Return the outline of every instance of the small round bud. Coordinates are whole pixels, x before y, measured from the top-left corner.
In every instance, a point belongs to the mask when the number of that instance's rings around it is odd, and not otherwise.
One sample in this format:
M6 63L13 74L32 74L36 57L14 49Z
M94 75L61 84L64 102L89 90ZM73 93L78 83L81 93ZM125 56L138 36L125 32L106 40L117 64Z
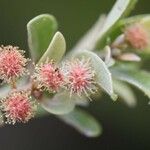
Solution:
M35 82L37 82L39 88L42 88L47 90L51 92L55 92L59 90L63 84L64 78L64 77L60 69L55 65L53 61L51 61L49 62L44 64L40 64L42 65L36 67L36 70L33 78L35 79Z
M16 91L11 93L6 97L7 98L2 99L1 103L1 107L3 114L3 115L6 119L6 123L13 124L17 123L15 122L20 122L25 123L29 121L33 116L34 118L34 113L36 108L34 103L30 101L30 96L28 92L22 91Z
M5 46L1 46L0 49L0 79L4 80L5 82L9 82L17 78L18 77L22 76L26 71L25 67L27 62L27 60L24 56L24 51L18 49L20 48L16 47L10 46L3 47Z
M75 60L68 62L64 65L64 69L63 69L65 73L66 81L66 85L68 90L70 90L70 94L74 93L79 95L80 97L83 93L84 94L89 97L90 94L96 91L96 88L94 80L95 73L90 66L90 60L84 60L86 59L78 60L80 59L75 59Z
M139 24L133 24L129 26L125 29L125 38L130 44L133 48L138 49L143 49L147 47L148 47L149 43L149 37L147 32L143 26Z

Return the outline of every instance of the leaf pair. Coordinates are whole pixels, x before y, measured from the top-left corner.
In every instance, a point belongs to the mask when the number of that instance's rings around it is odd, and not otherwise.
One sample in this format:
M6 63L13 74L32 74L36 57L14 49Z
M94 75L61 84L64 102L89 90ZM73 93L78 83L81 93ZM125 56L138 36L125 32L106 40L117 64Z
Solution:
M28 37L28 43L30 50L31 56L34 62L36 62L40 63L45 62L48 57L50 61L52 58L55 62L59 62L62 58L65 53L66 49L66 45L65 40L63 36L60 32L56 32L57 30L57 25L58 27L56 20L52 15L44 14L42 15L40 15L31 20L27 25Z

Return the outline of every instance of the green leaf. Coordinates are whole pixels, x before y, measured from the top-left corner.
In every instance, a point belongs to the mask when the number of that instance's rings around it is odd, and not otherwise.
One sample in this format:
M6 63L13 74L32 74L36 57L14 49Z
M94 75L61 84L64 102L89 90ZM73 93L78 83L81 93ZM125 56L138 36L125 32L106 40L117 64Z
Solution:
M144 17L141 17L140 22L138 23L142 24L150 33L150 15L140 15ZM135 21L136 21L136 20L135 19Z
M50 113L58 115L65 114L66 114L73 110L75 106L75 97L68 95L70 94L66 92L62 92L60 93L59 93L55 95L51 98L45 98L42 102L42 104L41 102L43 108Z
M122 28L124 26L132 24L136 22L142 22L140 21L144 22L141 20L145 20L147 22L146 20L148 19L149 21L150 15L148 14L144 14L140 15L132 16L130 17L121 19L120 21L119 19L118 25L117 23L118 28Z
M141 14L143 15L138 15L127 18L122 19L118 22L116 27L115 30L121 30L122 28L127 26L128 25L136 23L140 23L141 24L150 31L150 15L148 14Z
M104 49L104 54L105 52L104 56L105 54L105 63L107 67L113 66L115 63L115 61L112 57L112 53L111 55L112 51L111 53L111 48L108 46L107 45Z
M51 114L47 112L41 105L37 105L37 108L35 116L37 118L49 115Z
M32 59L33 59L33 61L37 62L46 50L47 49L50 42L52 38L57 30L58 27L56 19L51 15L47 14L42 14L32 19L27 25L28 39L28 43Z
M99 36L99 41L98 39L97 44L95 48L95 49L99 49L104 48L105 44L106 46L107 40L108 38L111 33L115 27L118 21L125 16L132 10L135 5L137 1L138 0L117 0L114 6L108 15Z
M127 82L128 82L128 83L133 85L145 93L145 95L147 95L150 99L150 73L145 71L140 70L136 70L124 68L114 67L116 68L112 68L111 71L114 78Z
M117 80L113 80L113 87L116 94L117 92L117 94L121 99L126 104L130 107L135 107L137 103L137 101L135 95L129 85L124 82Z
M11 90L10 86L9 86L5 84L6 85L2 85L0 88L0 98L2 98L6 97Z
M75 97L76 95L76 105L80 106L87 107L91 104L90 103L89 99L85 96L80 96L76 94L77 95L74 94Z
M96 137L100 135L101 133L102 135L102 128L98 121L92 116L86 112L80 109L73 109L75 110L70 113L66 115L59 116L59 118L65 122L66 123L72 126L82 134L83 134L88 137Z
M4 120L1 110L0 112L0 126L1 128L4 124Z
M98 56L94 53L90 51L84 50L83 51L74 53L74 57L89 59L91 60L91 64L94 71L96 72L95 79L99 86L105 91L106 91L115 101L117 97L114 93L113 90L112 81L111 74L107 67L100 57Z
M37 63L40 63L45 62L48 57L49 60L53 60L58 63L62 58L64 56L66 49L66 44L65 40L63 36L60 32L56 32L56 33L53 38L48 48L41 58L39 62Z

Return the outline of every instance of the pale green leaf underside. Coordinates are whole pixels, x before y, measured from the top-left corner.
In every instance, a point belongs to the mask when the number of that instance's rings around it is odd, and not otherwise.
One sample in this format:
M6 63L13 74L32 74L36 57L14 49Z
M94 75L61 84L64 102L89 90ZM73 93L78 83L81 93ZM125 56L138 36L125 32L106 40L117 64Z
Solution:
M62 58L64 56L66 49L66 44L65 40L63 36L60 32L56 32L51 42L50 43L49 47L48 48L41 58L39 62L40 63L44 62L43 63L47 60L47 58L50 60L54 60L54 62L58 63Z
M145 93L145 95L147 95L150 99L150 73L145 71L137 70L131 70L120 68L112 68L111 71L114 78L127 82L130 84L134 85L136 87Z
M74 56L74 57L86 59L90 59L91 61L91 65L92 67L95 72L95 76L96 84L97 82L99 86L106 92L115 100L116 98L115 94L113 93L112 80L111 75L107 67L100 57L99 57L94 53L90 51L84 50L83 51L75 53Z
M35 116L37 118L42 117L48 115L50 115L50 113L45 110L41 105L38 105L37 108Z
M59 93L53 96L55 97L51 98L45 98L42 102L42 104L41 102L43 108L50 113L58 115L65 114L66 114L73 110L75 106L75 99L72 95L72 98L69 93L65 92L61 92L63 93Z
M50 42L52 38L57 30L58 27L56 19L51 15L47 14L43 14L34 18L27 24L28 42L29 47L32 59L36 62L37 62L46 50L47 49Z
M116 24L121 18L125 16L131 11L135 4L137 0L117 0L114 6L108 15L106 19L102 29L100 33L98 43L97 41L96 49L100 49L103 48L106 41L108 37L110 32L112 31Z
M99 136L102 132L102 128L98 121L92 116L86 112L80 109L74 109L74 111L70 112L71 113L64 115L60 115L62 116L58 117L66 123L72 126L81 133L88 137L94 137Z
M4 125L4 120L1 110L0 113L0 127Z
M113 87L115 92L118 96L119 97L120 97L122 101L130 107L132 107L136 106L137 102L136 98L134 93L128 84L124 82L117 80L113 80Z
M2 98L6 97L11 90L11 89L8 85L4 85L0 87L0 98Z
M149 23L150 15L148 14L143 14L141 15L132 16L130 17L121 19L118 23L118 27L127 26L125 25L131 24L136 22L140 22L140 23L144 21L145 22L146 21L147 23L147 18Z

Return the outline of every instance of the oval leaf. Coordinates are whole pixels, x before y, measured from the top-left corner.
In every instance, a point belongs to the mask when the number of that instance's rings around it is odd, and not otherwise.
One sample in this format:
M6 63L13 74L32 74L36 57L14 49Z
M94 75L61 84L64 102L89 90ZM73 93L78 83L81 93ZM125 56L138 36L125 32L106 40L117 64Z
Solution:
M96 49L100 49L104 47L106 45L107 39L109 36L109 35L113 29L114 27L115 29L116 24L120 19L128 14L132 9L135 5L135 3L138 1L136 0L117 0L114 6L108 15L108 17L106 19L102 29L99 36L99 40L97 42Z
M137 103L135 95L129 85L124 82L116 80L113 80L113 87L116 94L117 92L117 94L121 99L122 100L123 100L125 104L126 104L130 107L135 107Z
M141 24L150 32L150 15L148 14L141 14L143 15L138 15L127 18L121 19L118 23L116 29L117 30L121 30L122 28L127 26L128 25L136 23L140 23Z
M39 62L40 63L45 62L47 58L50 60L54 60L55 62L59 62L62 58L65 53L66 49L66 44L65 40L63 36L60 32L56 32L56 33L53 38L48 48L41 58Z
M51 15L47 14L43 14L34 18L27 24L28 42L29 47L32 59L36 62L37 62L46 50L47 49L49 44L51 40L54 35L54 34L57 30L58 27L56 19Z
M86 112L80 109L73 109L75 110L70 113L66 115L65 115L60 116L58 117L66 123L72 126L82 134L83 134L88 137L95 137L99 136L102 132L102 128L98 121L92 116Z
M108 69L107 67L100 57L99 57L94 53L93 52L84 50L85 51L75 53L75 57L82 58L90 59L91 61L92 68L95 70L96 74L96 81L101 88L105 90L103 91L105 91L115 100L117 98L113 91L112 82L111 74Z
M75 99L72 95L71 97L68 93L62 92L64 93L60 93L53 96L55 97L51 98L45 98L42 103L41 102L43 108L47 111L53 114L61 115L62 114L66 114L73 110L75 106Z
M145 71L137 70L133 70L132 68L132 70L121 68L115 68L117 67L111 69L112 74L114 77L115 78L129 83L130 84L131 84L138 88L142 91L150 98L150 73Z

